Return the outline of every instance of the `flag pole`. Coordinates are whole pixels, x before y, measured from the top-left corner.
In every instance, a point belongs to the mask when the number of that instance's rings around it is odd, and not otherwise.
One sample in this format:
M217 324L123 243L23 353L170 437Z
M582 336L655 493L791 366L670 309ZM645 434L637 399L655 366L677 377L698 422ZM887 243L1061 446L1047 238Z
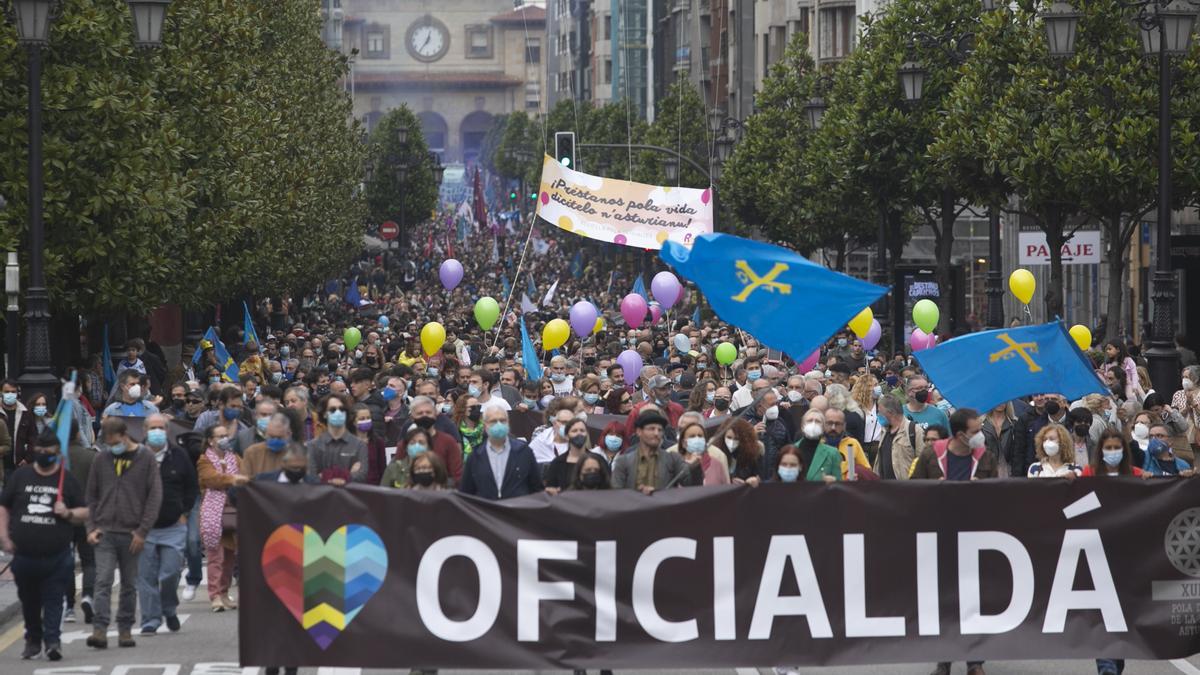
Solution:
M531 240L533 231L537 218L535 213L531 218L529 229L514 277L501 317L502 318L507 315L510 307L512 298L519 281L519 277ZM498 321L491 346L495 346L498 341L500 330L504 321Z

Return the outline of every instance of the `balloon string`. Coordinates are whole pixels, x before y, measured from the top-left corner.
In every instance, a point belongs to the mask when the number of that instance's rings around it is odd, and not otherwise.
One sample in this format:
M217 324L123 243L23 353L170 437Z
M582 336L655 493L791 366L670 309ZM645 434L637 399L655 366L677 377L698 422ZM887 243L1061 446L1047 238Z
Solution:
M531 241L533 230L537 220L536 214L531 215L531 221L528 234L524 244L521 257L519 261L501 317L495 328L495 333L491 346L495 346L498 340L501 329L506 318L510 307L512 298L519 284L519 277Z

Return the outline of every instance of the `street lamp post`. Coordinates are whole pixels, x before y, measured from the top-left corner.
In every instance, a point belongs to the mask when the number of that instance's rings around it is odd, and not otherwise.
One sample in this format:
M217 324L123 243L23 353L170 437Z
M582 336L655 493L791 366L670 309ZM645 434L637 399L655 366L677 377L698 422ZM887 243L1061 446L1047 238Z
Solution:
M42 143L42 111L41 88L42 51L47 43L58 0L11 0L9 7L12 21L16 28L18 41L28 52L28 134L29 138L28 169L29 284L25 296L24 369L18 381L27 395L44 393L52 397L57 393L58 381L51 371L51 356L49 340L50 308L44 273L45 230L43 213L44 203L44 185ZM170 0L127 0L135 23L136 43L143 48L161 45L162 23Z
M1177 299L1177 287L1172 265L1171 220L1171 119L1170 106L1171 70L1170 56L1186 55L1190 49L1192 33L1196 19L1195 1L1144 0L1127 3L1123 6L1139 9L1135 20L1140 28L1144 55L1158 57L1158 138L1159 142L1157 216L1155 235L1155 262L1151 295L1154 310L1152 332L1146 353L1151 381L1157 388L1165 388L1179 376L1179 355L1174 342L1174 322ZM1074 54L1076 30L1080 15L1066 2L1056 2L1049 12L1042 14L1051 56L1068 57Z

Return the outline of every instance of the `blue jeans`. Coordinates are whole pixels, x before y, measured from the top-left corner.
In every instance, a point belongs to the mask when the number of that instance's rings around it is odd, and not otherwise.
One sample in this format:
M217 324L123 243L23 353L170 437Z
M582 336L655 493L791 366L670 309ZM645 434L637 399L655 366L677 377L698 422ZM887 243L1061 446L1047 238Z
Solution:
M152 529L148 534L139 562L137 586L141 613L141 624L143 628L157 629L161 624L163 617L175 616L178 603L178 588L180 575L183 567L188 525L177 523L168 527Z
M69 547L57 554L45 557L14 555L11 566L25 622L25 641L33 643L55 645L60 643L64 598L74 573L74 558Z
M186 584L192 586L199 586L203 578L203 567L202 550L199 527L200 521L200 500L198 497L188 518L186 544L186 555L188 570L186 577Z
M1122 675L1125 664L1125 659L1096 659L1097 671L1099 675Z

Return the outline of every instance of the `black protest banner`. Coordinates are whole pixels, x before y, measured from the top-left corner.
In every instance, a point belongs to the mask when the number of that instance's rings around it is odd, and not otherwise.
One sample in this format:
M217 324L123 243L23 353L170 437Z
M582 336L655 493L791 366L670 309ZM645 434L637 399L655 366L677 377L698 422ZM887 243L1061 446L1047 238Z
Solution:
M239 496L240 654L243 665L506 668L594 668L819 665L1029 658L1179 658L1200 650L1200 481L1178 480L1083 479L956 482L885 482L681 488L647 496L631 491L567 492L554 497L539 495L497 503L442 492L252 484Z

